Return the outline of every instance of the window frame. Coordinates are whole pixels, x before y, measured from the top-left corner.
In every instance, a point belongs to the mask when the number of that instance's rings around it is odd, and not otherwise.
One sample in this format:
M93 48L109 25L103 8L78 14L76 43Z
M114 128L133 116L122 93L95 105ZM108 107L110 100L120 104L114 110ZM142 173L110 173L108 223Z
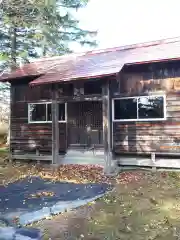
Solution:
M46 123L52 123L52 121L46 121L48 120L44 121L31 121L30 118L30 105L34 104L39 105L37 104L41 105L39 104L44 105L42 104L46 105L46 120L47 118L48 110L47 106L48 104L52 104L53 103L49 101L47 102L34 102L28 103L28 123L31 124ZM65 120L60 120L57 122L62 123L66 123L67 121L67 102L63 103L62 102L58 102L58 104L65 104Z
M115 122L139 122L144 121L142 122L153 121L163 121L167 120L166 100L166 96L165 94L162 94L158 95L144 95L140 96L126 97L121 97L113 98L112 101L112 121ZM136 98L137 99L142 97L163 97L163 103L164 101L163 107L164 117L162 118L145 118L139 119L138 112L138 99L137 102L137 118L135 119L115 119L114 105L114 101L116 100L127 99L132 99Z

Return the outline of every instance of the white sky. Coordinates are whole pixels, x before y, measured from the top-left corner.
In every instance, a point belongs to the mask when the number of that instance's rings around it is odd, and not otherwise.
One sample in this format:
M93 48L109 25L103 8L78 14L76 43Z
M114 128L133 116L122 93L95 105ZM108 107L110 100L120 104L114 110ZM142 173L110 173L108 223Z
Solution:
M90 0L89 4L85 9L81 9L78 13L78 16L81 22L81 27L92 30L98 30L97 41L98 39L99 44L98 48L104 48L125 45L134 43L143 42L165 38L174 37L180 36L180 0ZM73 47L76 51L80 51L83 49L74 44Z

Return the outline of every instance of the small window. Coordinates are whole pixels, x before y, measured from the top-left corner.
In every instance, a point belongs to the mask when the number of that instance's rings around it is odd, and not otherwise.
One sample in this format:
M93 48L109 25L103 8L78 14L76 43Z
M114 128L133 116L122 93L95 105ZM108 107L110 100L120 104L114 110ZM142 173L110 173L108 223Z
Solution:
M47 104L47 121L52 121L52 111L51 106L52 108L51 104Z
M154 97L142 97L138 98L138 115L139 119L160 119L164 118L164 96L156 97L152 96Z
M64 103L60 103L59 106L59 121L62 122L60 121L65 121L66 120L65 113L66 112L65 109L65 104ZM52 111L51 106L52 108L51 104L48 104L47 109L47 115L48 121L52 121L52 114L51 113Z
M29 118L30 122L42 122L46 121L46 104L30 104L29 107Z
M43 123L48 122L52 122L52 107L51 103L33 103L29 104L29 122L32 123L39 123L37 122ZM63 122L66 121L66 104L64 103L60 103L59 106L59 122Z
M65 104L64 103L62 104L63 103L59 104L59 121L65 121L66 120L65 115L65 111L66 113L65 108Z
M113 100L113 120L116 121L139 121L158 120L164 120L166 119L166 115L165 96L139 96L141 97L122 98Z
M137 99L135 98L127 98L129 99L114 100L114 107L115 119L136 119L137 117Z

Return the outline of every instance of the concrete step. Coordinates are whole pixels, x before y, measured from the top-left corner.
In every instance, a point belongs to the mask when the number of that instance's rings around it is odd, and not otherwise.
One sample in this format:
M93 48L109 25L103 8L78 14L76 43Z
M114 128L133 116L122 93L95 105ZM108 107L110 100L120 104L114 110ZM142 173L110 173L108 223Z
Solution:
M83 156L89 157L94 156L92 157L97 156L97 157L100 156L104 156L104 150L99 149L97 150L93 150L77 149L68 149L66 155L71 156L80 156L85 157Z
M67 152L60 160L61 163L64 164L97 164L104 165L104 150L100 149L91 150L87 150L82 148L78 149L69 148L67 151Z

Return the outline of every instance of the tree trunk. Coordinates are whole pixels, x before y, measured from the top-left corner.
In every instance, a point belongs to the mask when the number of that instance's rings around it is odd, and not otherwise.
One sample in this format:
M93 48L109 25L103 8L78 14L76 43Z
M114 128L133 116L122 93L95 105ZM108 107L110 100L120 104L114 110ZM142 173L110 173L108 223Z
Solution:
M13 70L17 67L16 62L17 64L17 59L15 58L17 58L16 54L17 40L17 31L15 26L14 25L11 29L11 69Z
M46 43L47 45L46 41L46 37L44 35L43 39L43 43L42 46L43 44L42 49L43 47L42 56L45 57L46 57L47 52Z
M12 26L10 30L11 36L11 70L15 70L17 67L17 58L16 54L17 42L17 31L16 27L12 24ZM6 143L9 147L11 135L11 112L9 115L9 126L8 130L7 143ZM11 104L11 99L10 101L10 106ZM12 97L11 95L10 98Z

